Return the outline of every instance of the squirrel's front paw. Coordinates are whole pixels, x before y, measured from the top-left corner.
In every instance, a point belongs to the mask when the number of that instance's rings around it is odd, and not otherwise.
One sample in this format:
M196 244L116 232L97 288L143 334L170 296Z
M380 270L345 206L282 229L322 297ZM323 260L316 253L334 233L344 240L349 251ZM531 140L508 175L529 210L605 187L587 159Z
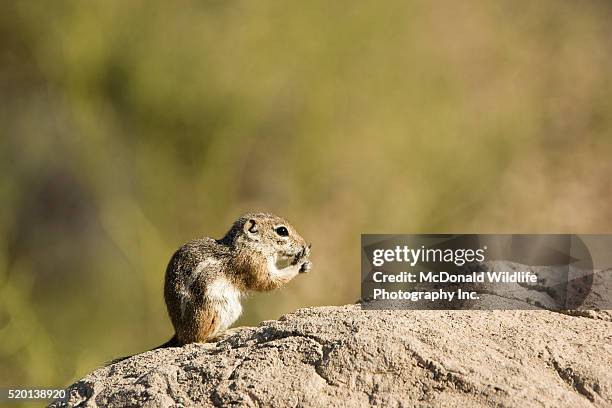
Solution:
M306 261L300 266L299 273L305 273L311 270L312 266L312 265L311 261Z
M307 261L307 259L310 255L310 251L311 245L307 245L309 246L305 246L294 256L293 260L292 265L296 265L303 261Z

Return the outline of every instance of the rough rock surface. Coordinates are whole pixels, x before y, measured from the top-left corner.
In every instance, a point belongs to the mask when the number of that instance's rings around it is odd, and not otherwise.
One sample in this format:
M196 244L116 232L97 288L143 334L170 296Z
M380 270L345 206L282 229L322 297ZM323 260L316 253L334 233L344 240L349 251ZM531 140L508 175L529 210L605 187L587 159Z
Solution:
M235 405L258 406L437 406L452 407L493 406L612 407L612 324L608 314L575 316L542 310L487 311L483 310L461 311L405 311L363 310L359 304L337 307L320 307L299 310L276 321L268 321L255 328L244 328L218 342L150 351L97 370L68 388L68 402L55 401L54 406L224 406Z

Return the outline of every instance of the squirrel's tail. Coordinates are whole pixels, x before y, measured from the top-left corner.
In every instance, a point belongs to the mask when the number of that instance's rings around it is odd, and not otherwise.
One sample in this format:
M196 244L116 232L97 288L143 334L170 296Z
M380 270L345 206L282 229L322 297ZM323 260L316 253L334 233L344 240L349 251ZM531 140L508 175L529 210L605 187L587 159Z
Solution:
M179 347L180 345L177 338L176 333L171 339L164 343L159 346L149 350L148 351L171 347ZM126 356L114 359L109 362L106 363L105 366L108 366L124 360L130 357L132 357L132 355L128 355L130 356Z

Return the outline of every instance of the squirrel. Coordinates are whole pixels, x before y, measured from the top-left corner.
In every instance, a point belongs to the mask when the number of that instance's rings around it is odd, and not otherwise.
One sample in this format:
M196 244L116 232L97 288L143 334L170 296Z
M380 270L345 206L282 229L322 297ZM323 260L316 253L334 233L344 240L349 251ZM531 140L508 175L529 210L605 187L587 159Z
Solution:
M283 218L268 213L248 213L238 218L223 238L217 240L207 237L190 241L179 248L170 259L165 275L164 296L170 318L175 330L175 336L158 348L181 346L189 343L209 341L231 326L242 313L241 298L250 291L268 291L281 287L300 273L308 272L313 267L309 259L311 246L300 236L292 225Z

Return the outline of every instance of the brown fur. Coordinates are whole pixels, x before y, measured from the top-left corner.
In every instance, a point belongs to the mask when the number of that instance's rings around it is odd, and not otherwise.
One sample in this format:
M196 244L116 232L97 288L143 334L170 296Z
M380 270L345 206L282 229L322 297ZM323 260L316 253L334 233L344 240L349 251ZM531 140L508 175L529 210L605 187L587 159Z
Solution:
M250 254L240 253L230 261L230 268L234 271L233 281L237 286L244 290L265 291L270 291L278 288L287 283L290 279L273 278L269 276L267 268L267 260L262 256L254 256Z
M175 252L167 267L164 294L169 314L176 333L177 341L180 345L195 342L203 342L217 334L222 321L228 321L220 316L206 297L206 289L219 277L226 277L242 294L251 291L268 291L284 286L293 276L272 276L268 269L268 259L273 259L277 256L291 259L291 265L298 267L300 272L307 272L310 268L309 253L310 247L286 220L270 214L258 213L244 215L237 220L222 239L203 238L188 242ZM287 228L283 236L278 233L279 226Z

